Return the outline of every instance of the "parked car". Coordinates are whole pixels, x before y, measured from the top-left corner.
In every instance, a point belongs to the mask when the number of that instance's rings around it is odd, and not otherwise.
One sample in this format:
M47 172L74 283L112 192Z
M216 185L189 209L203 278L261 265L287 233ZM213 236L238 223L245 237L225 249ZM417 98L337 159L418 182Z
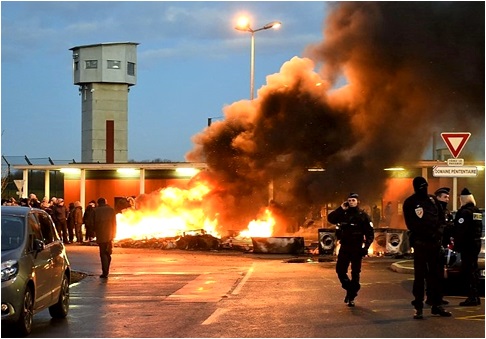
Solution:
M8 323L6 328L13 329L17 335L27 335L31 333L34 315L43 310L48 309L50 314L54 318L65 318L69 310L69 289L71 273L70 264L64 246L57 233L51 217L44 210L15 206L1 206L1 315L2 327Z

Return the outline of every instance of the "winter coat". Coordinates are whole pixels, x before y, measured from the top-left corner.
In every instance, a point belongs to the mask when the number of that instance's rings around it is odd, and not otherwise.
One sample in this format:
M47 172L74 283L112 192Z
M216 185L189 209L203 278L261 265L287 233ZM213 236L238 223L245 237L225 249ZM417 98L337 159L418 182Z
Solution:
M468 203L461 207L456 213L454 220L454 249L460 252L468 251L472 253L479 252L481 246L482 224L482 212L472 203Z
M116 214L114 209L110 205L104 204L106 205L100 205L94 209L93 215L94 225L94 229L96 236L96 243L102 243L111 242L115 238L116 234Z
M73 211L72 214L73 225L81 225L84 223L83 220L83 214L82 207L80 206L76 206Z

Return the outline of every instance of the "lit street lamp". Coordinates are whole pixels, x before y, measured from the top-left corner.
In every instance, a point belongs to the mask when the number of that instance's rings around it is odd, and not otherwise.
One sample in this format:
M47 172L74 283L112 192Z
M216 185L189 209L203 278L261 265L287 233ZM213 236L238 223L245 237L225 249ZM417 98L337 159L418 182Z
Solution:
M247 18L239 18L238 25L234 28L241 31L251 32L251 47L250 70L250 99L253 100L254 96L254 70L255 48L255 38L254 33L262 30L266 30L272 28L278 29L281 25L281 22L277 21L273 21L258 29L252 29L249 22Z

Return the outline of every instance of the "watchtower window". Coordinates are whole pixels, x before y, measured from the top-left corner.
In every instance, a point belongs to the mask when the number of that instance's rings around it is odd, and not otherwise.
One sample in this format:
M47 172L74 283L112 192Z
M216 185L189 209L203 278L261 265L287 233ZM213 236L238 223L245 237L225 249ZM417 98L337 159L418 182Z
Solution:
M75 71L79 70L79 63L80 62L76 61L74 63L74 70L77 70Z
M97 69L98 67L98 60L87 60L86 59L85 64L86 69Z
M121 67L121 61L117 60L107 60L107 68L110 69L120 69Z
M133 76L135 76L135 63L131 62L127 62L127 74Z

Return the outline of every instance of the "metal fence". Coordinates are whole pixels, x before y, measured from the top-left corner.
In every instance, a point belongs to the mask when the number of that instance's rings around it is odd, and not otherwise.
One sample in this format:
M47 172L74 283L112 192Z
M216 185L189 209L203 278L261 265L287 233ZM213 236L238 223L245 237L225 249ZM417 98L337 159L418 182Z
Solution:
M77 162L73 159L67 160L54 160L50 157L44 158L30 158L26 156L10 156L2 155L1 160L1 188L2 198L12 197L17 195L17 188L13 181L17 179L22 179L22 171L15 171L12 166L19 165L63 165ZM43 175L39 176L33 176L32 188L33 190L39 185L39 192L43 190Z

